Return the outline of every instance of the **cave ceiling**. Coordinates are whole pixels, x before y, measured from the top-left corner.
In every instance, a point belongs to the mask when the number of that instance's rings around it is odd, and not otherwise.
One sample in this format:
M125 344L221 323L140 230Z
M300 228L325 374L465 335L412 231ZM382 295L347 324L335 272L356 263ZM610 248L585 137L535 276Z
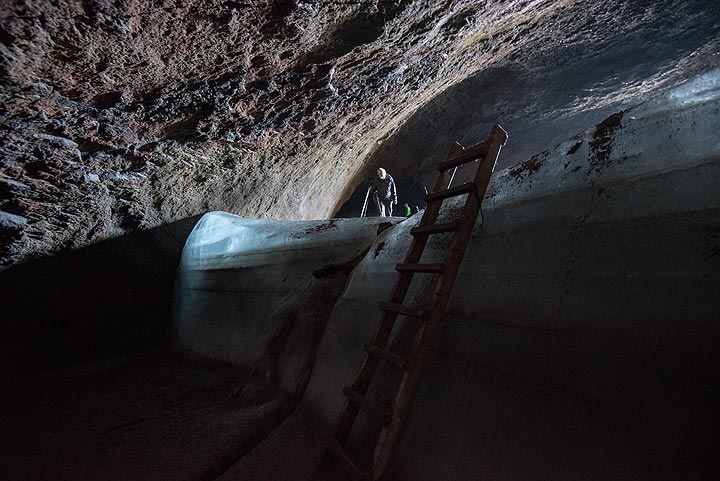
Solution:
M720 65L720 2L694 1L405 0L392 2L292 1L10 1L2 0L0 39L0 265L8 266L35 257L78 247L139 229L147 229L214 209L247 216L286 219L329 218L369 172L383 164L396 176L424 183L438 159L456 139L468 145L483 139L492 123L501 123L511 134L502 159L503 167L524 159L595 123L609 114Z

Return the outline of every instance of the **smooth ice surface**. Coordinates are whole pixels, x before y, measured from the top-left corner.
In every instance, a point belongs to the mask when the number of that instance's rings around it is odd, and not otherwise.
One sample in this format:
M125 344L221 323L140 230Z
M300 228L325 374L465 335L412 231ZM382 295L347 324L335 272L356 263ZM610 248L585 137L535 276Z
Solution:
M194 270L246 268L271 264L296 262L313 258L326 258L328 262L351 251L357 250L358 246L375 237L380 218L347 219L324 221L281 221L244 218L224 212L210 212L200 220L188 239L183 252L181 268Z
M279 301L290 292L303 286L313 271L327 264L345 261L361 253L371 245L377 235L378 224L389 221L395 224L403 218L365 218L310 221L284 221L249 219L222 212L211 212L202 217L187 240L178 273L175 309L177 340L181 348L204 356L250 366L259 359L266 347L261 341L270 328L267 322Z

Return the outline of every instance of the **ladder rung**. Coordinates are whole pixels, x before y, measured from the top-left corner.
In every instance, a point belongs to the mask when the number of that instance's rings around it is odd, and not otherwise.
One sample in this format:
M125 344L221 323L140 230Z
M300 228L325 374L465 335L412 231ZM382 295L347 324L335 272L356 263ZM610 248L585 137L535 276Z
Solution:
M451 221L451 222L439 224L432 224L424 226L420 226L412 228L410 233L414 236L425 235L449 232L460 230L461 224L459 221Z
M433 192L426 196L426 202L430 202L440 200L473 192L475 192L475 186L474 182L468 182L449 189Z
M487 153L487 146L486 142L482 142L466 149L458 155L443 162L438 165L438 171L443 172L450 169L481 158L485 157Z
M324 439L328 449L333 455L344 470L351 475L352 479L358 481L366 477L367 475L353 459L349 455L345 449L337 440L333 434L325 433Z
M410 306L406 306L406 305L387 302L381 302L379 305L380 309L386 312L391 312L412 317L421 318L425 317L425 310L419 307Z
M383 424L389 424L391 416L390 411L379 404L369 400L352 388L350 387L344 387L343 392L348 399L365 412L379 420Z
M410 361L408 356L401 356L381 349L369 343L365 342L364 345L365 351L370 354L386 361L404 370L408 370L410 366Z
M397 264L395 269L401 272L407 272L430 273L441 273L445 265L441 263L431 263L429 264Z

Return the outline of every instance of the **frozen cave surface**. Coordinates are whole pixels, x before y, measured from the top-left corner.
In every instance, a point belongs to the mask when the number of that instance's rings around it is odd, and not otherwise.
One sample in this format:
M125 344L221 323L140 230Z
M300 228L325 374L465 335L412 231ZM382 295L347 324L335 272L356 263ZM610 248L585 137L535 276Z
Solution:
M386 219L378 218L339 219L311 221L282 221L245 218L225 212L209 212L200 220L186 242L180 266L181 270L246 268L279 263L288 266L300 262L320 265L338 260L349 255L357 254L376 238L378 225ZM402 218L394 218L395 223Z
M361 254L370 247L377 236L379 224L388 223L394 224L404 219L379 217L306 221L285 221L250 219L223 212L212 212L203 216L189 236L184 249L176 282L175 325L177 342L180 348L205 357L233 362L250 367L261 358L266 349L263 340L271 336L273 312L284 297L308 284L312 278L312 272L328 264L345 262Z

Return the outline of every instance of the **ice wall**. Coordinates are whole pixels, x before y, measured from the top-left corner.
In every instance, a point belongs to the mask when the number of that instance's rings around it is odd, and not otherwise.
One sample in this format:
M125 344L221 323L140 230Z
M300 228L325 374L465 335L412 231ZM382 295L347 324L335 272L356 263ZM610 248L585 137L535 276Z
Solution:
M291 292L304 289L312 272L325 265L347 260L361 253L371 245L377 235L379 224L383 222L397 223L401 218L367 218L314 221L283 221L248 219L222 212L211 212L202 217L188 238L183 253L177 277L175 311L176 344L182 349L205 357L233 362L248 367L254 365L262 356L267 346L264 342L277 326L271 325L271 317L280 300Z
M717 387L720 380L720 190L720 76L717 71L636 108L612 116L595 128L494 176L484 204L484 224L478 219L429 367L419 390L388 479L418 480L513 479L706 479L706 473L717 473ZM330 426L345 401L341 389L353 381L364 355L360 346L381 319L377 304L385 299L396 277L393 266L402 259L411 239L409 232L417 218L397 226L355 269L328 323L304 402ZM382 370L370 398L387 402L398 375L390 368ZM443 239L433 239L426 260L440 259ZM393 350L403 352L408 325L390 342ZM415 287L408 302L422 303L422 289ZM360 418L359 431L378 429L372 422ZM446 207L444 215L451 216L458 203ZM358 436L352 449L363 452Z

